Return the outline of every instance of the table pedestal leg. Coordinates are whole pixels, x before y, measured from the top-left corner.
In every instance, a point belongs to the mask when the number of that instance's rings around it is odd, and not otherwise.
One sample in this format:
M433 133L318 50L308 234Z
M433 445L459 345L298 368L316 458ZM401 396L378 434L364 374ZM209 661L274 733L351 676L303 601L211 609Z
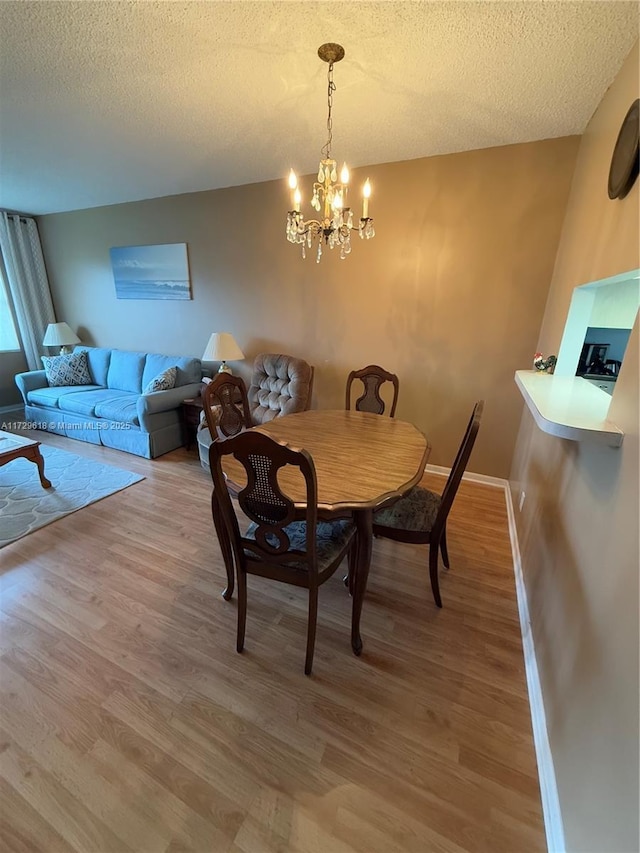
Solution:
M362 640L360 634L360 619L369 571L372 548L372 523L373 511L370 509L354 511L354 516L357 532L357 539L355 565L355 571L353 580L352 601L352 621L351 642L354 653L359 656L362 650Z

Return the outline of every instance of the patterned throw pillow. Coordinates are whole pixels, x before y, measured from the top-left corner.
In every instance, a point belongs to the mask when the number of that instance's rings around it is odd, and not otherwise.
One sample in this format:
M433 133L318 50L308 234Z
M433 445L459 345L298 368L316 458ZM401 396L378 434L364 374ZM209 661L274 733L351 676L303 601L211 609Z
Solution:
M48 384L52 387L89 385L94 384L88 368L87 355L85 351L80 351L51 357L41 356Z
M177 367L173 366L161 373L148 383L143 392L144 394L171 389L175 387L177 376Z

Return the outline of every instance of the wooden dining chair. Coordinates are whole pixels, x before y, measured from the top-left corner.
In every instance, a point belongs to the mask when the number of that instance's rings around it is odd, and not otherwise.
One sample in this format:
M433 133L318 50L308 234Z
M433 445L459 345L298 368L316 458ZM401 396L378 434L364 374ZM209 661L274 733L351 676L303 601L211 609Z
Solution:
M316 472L312 457L307 451L294 449L260 432L247 431L225 441L212 443L210 450L210 465L214 486L212 506L217 503L231 543L237 573L238 597L237 651L242 653L244 646L247 605L247 575L251 574L306 588L309 592L305 675L311 674L315 643L319 586L331 577L355 542L355 526L349 518L318 522ZM233 507L222 468L222 460L231 454L245 469L247 486L238 493L239 510L250 522L245 534L241 533L236 512ZM306 487L306 507L298 510L280 485L281 478L296 468L304 479Z
M240 377L227 373L218 373L212 381L204 385L201 394L202 403L208 428L212 439L230 437L252 426L246 387L243 381Z
M444 489L441 496L418 485L393 504L373 513L373 534L405 543L429 544L429 570L432 590L436 606L442 607L438 574L438 550L441 550L444 567L449 568L446 534L447 518L472 451L479 430L484 404L482 400L476 403Z
M218 373L211 382L204 385L201 394L203 409L209 434L207 441L211 443L227 439L252 426L245 384L241 378L228 373ZM225 600L231 600L234 588L234 577L233 556L230 542L225 528L217 501L212 497L212 512L214 525L222 554L227 576L227 584L222 594ZM199 440L203 441L202 435Z
M368 412L381 415L385 413L385 403L380 395L380 389L384 382L391 382L393 386L393 397L390 412L390 417L394 417L399 393L399 378L378 365L369 365L359 370L352 371L348 374L346 389L346 410L351 410L351 403L352 383L356 380L360 380L364 387L363 393L355 402L355 411Z

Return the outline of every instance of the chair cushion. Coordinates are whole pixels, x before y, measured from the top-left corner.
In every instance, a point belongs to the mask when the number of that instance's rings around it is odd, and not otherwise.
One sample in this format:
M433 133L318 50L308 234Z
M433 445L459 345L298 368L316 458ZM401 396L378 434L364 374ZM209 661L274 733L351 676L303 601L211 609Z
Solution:
M91 385L93 381L89 371L86 352L81 351L52 357L41 356L47 380L50 387Z
M350 538L354 529L353 523L347 519L338 519L333 521L322 521L317 524L316 533L316 540L318 569L319 573L326 568L335 560ZM305 551L306 543L306 522L301 521L292 523L284 528L290 542L290 550ZM251 523L244 536L249 539L255 539L255 532L258 526L256 523ZM289 567L307 571L307 564L303 562L297 563L293 562L288 564ZM256 559L256 555L249 551L245 551L245 555L251 559Z
M373 518L373 524L378 526L410 531L430 533L441 505L441 496L417 485L404 496L391 505L374 513Z

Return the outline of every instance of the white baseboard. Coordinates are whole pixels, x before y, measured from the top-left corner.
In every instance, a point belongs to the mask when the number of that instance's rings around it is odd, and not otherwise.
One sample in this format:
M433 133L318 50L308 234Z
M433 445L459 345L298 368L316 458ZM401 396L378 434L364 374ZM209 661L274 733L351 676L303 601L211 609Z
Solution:
M481 483L495 487L505 489L507 485L507 481L501 478L494 477L487 475L470 472L465 472L462 479L471 482L476 482ZM450 468L428 464L425 469L426 472L448 477L450 472Z
M534 742L536 754L547 845L549 853L565 853L564 831L552 755L549 741L542 693L529 614L511 492L507 480L466 471L462 479L472 482L476 482L504 489L506 503L517 599ZM425 471L447 477L450 472L449 468L432 465L427 465Z
M512 499L508 482L505 483L505 493L513 560L515 581L524 657L532 722L533 735L538 767L542 806L547 844L549 853L565 853L564 830L552 754L549 741L542 693L529 614L527 596L524 581Z

